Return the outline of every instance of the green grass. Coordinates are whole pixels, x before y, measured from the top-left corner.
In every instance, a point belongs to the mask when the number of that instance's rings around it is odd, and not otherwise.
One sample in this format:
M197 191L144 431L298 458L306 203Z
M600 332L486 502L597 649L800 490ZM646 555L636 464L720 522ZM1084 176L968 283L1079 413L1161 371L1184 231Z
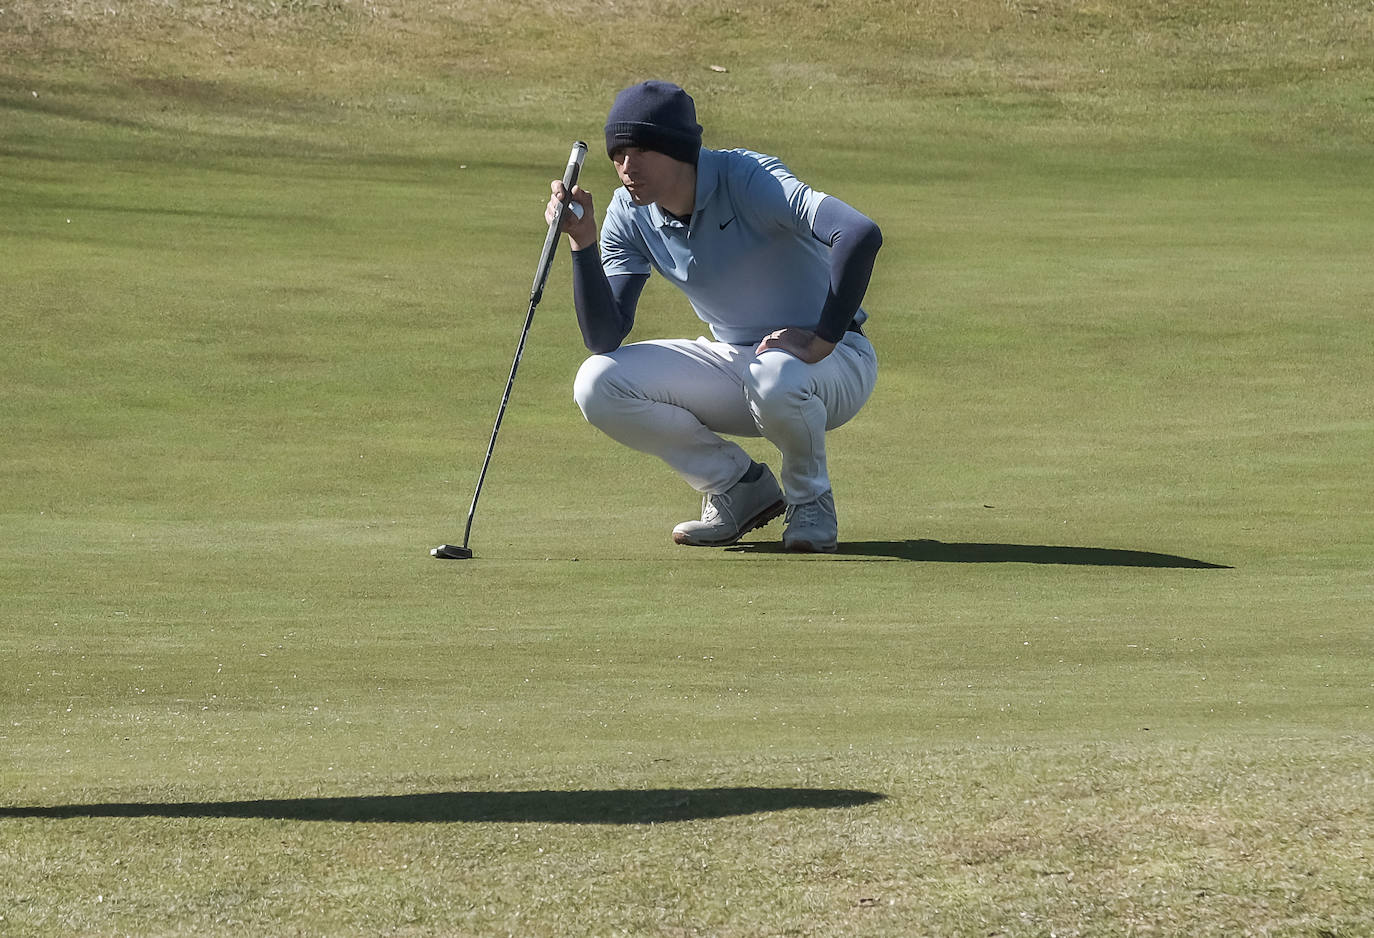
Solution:
M620 3L616 20L591 3L17 3L0 15L0 711L0 935L1362 935L1371 932L1373 503L1370 499L1374 193L1368 4L1144 3L829 4ZM433 562L427 548L458 536L517 338L542 231L542 195L575 137L594 142L611 93L648 73L680 79L696 94L710 144L759 146L878 219L887 238L868 301L883 369L878 394L831 446L845 550L832 559L780 555L770 529L741 551L684 551L666 538L697 500L664 470L591 432L569 398L580 349L562 256L537 318L475 526L472 562ZM682 300L651 284L636 336L697 334ZM614 175L592 159L586 183L604 198Z

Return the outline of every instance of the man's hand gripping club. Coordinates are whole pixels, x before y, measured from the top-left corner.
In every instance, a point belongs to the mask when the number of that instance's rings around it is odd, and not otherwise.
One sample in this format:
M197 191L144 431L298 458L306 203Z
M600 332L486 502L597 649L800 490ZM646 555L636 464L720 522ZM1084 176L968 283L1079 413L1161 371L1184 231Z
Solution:
M553 180L551 184L551 197L546 208L546 224L552 224L560 203L568 202L568 210L563 213L559 231L568 235L571 249L576 251L597 245L598 233L595 220L593 199L590 193L575 184L569 194L562 180Z

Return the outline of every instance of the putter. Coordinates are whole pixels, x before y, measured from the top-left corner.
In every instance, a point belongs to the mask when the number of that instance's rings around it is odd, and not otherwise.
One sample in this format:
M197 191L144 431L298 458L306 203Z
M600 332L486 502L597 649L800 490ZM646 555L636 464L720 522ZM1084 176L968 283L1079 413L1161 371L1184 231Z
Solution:
M441 559L470 559L474 554L468 545L477 504L492 456L497 437L511 394L513 385L533 319L551 269L558 240L560 224L568 203L561 201L550 224L534 280L527 313L505 389L496 418L467 517L462 545L443 544L431 550L431 556ZM588 149L586 142L577 141L572 148L563 179L564 189L570 193L577 180Z

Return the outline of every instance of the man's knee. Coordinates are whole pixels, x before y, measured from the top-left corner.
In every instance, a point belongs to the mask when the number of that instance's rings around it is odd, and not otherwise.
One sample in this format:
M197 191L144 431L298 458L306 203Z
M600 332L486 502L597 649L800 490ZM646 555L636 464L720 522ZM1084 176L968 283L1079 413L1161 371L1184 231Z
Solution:
M573 397L588 422L597 425L607 412L607 404L615 395L614 381L612 376L616 365L614 359L604 355L594 355L584 360L577 373L573 387Z
M780 351L771 351L761 355L751 364L750 371L749 393L752 407L764 413L786 413L793 410L811 394L811 376L806 363L788 353Z

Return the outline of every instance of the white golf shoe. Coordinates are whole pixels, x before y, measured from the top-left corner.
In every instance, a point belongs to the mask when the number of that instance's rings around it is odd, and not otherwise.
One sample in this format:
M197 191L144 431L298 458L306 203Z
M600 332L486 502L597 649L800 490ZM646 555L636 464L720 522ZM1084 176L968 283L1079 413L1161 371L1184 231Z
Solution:
M836 511L832 491L827 491L817 499L807 503L788 506L786 510L787 526L783 535L783 548L789 551L827 553L836 552L838 544L838 528Z
M734 544L746 533L767 523L784 512L785 506L782 490L768 467L763 464L760 478L752 482L739 481L724 493L703 496L701 519L683 522L675 527L672 533L673 541L680 545L718 547Z

